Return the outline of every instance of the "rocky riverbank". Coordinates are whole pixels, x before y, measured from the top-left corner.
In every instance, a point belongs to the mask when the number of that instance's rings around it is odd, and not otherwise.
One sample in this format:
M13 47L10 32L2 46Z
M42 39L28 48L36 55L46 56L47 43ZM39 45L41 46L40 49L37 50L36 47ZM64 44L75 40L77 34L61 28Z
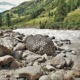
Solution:
M80 80L80 56L79 52L76 51L71 49L64 49L63 46L66 45L71 45L73 44L71 40L67 39L60 40L56 40L56 38L55 36L43 35L39 34L31 35L33 34L27 35L25 35L18 32L8 31L1 31L0 34L0 80Z

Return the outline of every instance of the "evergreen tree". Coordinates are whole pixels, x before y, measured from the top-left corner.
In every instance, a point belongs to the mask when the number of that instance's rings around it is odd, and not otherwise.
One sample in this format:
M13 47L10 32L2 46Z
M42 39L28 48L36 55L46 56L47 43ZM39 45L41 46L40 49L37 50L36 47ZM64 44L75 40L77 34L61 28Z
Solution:
M0 12L0 28L2 25L2 16Z
M59 22L64 20L64 18L67 14L67 10L65 0L60 0L56 10L54 16L55 14L54 19L54 21Z
M7 25L8 27L11 26L10 14L8 13L6 14L7 20Z
M48 14L48 15L50 19L50 10Z

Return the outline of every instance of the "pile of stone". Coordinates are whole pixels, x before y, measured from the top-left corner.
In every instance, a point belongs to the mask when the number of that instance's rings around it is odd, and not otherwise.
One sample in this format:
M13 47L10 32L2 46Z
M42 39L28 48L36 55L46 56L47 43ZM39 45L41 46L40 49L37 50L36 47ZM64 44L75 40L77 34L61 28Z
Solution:
M0 34L0 77L1 75L0 80L80 80L80 56L76 51L70 50L66 50L59 47L62 46L63 46L65 42L70 45L71 43L71 41L69 40L65 40L57 41L54 36L52 37L47 36L49 35L44 35L44 36L39 34L35 35L27 35L21 34L17 32L9 31L1 31Z

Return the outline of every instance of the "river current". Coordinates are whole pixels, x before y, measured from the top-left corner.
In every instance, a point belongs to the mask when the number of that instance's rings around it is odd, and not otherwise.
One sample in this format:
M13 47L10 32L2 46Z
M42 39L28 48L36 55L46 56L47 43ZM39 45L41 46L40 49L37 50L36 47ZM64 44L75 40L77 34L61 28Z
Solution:
M78 30L59 30L45 29L37 29L31 28L28 28L24 29L17 29L13 31L18 32L25 34L23 35L32 35L30 34L35 35L35 34L48 35L50 37L54 36L56 40L62 40L67 39L71 40L71 44L70 45L66 45L66 47L64 44L63 48L67 49L71 49L76 50L74 49L80 50L80 31Z

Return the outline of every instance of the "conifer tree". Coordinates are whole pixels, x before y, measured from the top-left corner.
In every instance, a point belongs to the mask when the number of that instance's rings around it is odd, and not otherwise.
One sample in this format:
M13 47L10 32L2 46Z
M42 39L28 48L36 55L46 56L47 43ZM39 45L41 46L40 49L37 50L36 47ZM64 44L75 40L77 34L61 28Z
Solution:
M10 14L8 13L6 14L7 20L7 25L8 27L11 26Z
M0 28L2 25L2 16L0 12Z

